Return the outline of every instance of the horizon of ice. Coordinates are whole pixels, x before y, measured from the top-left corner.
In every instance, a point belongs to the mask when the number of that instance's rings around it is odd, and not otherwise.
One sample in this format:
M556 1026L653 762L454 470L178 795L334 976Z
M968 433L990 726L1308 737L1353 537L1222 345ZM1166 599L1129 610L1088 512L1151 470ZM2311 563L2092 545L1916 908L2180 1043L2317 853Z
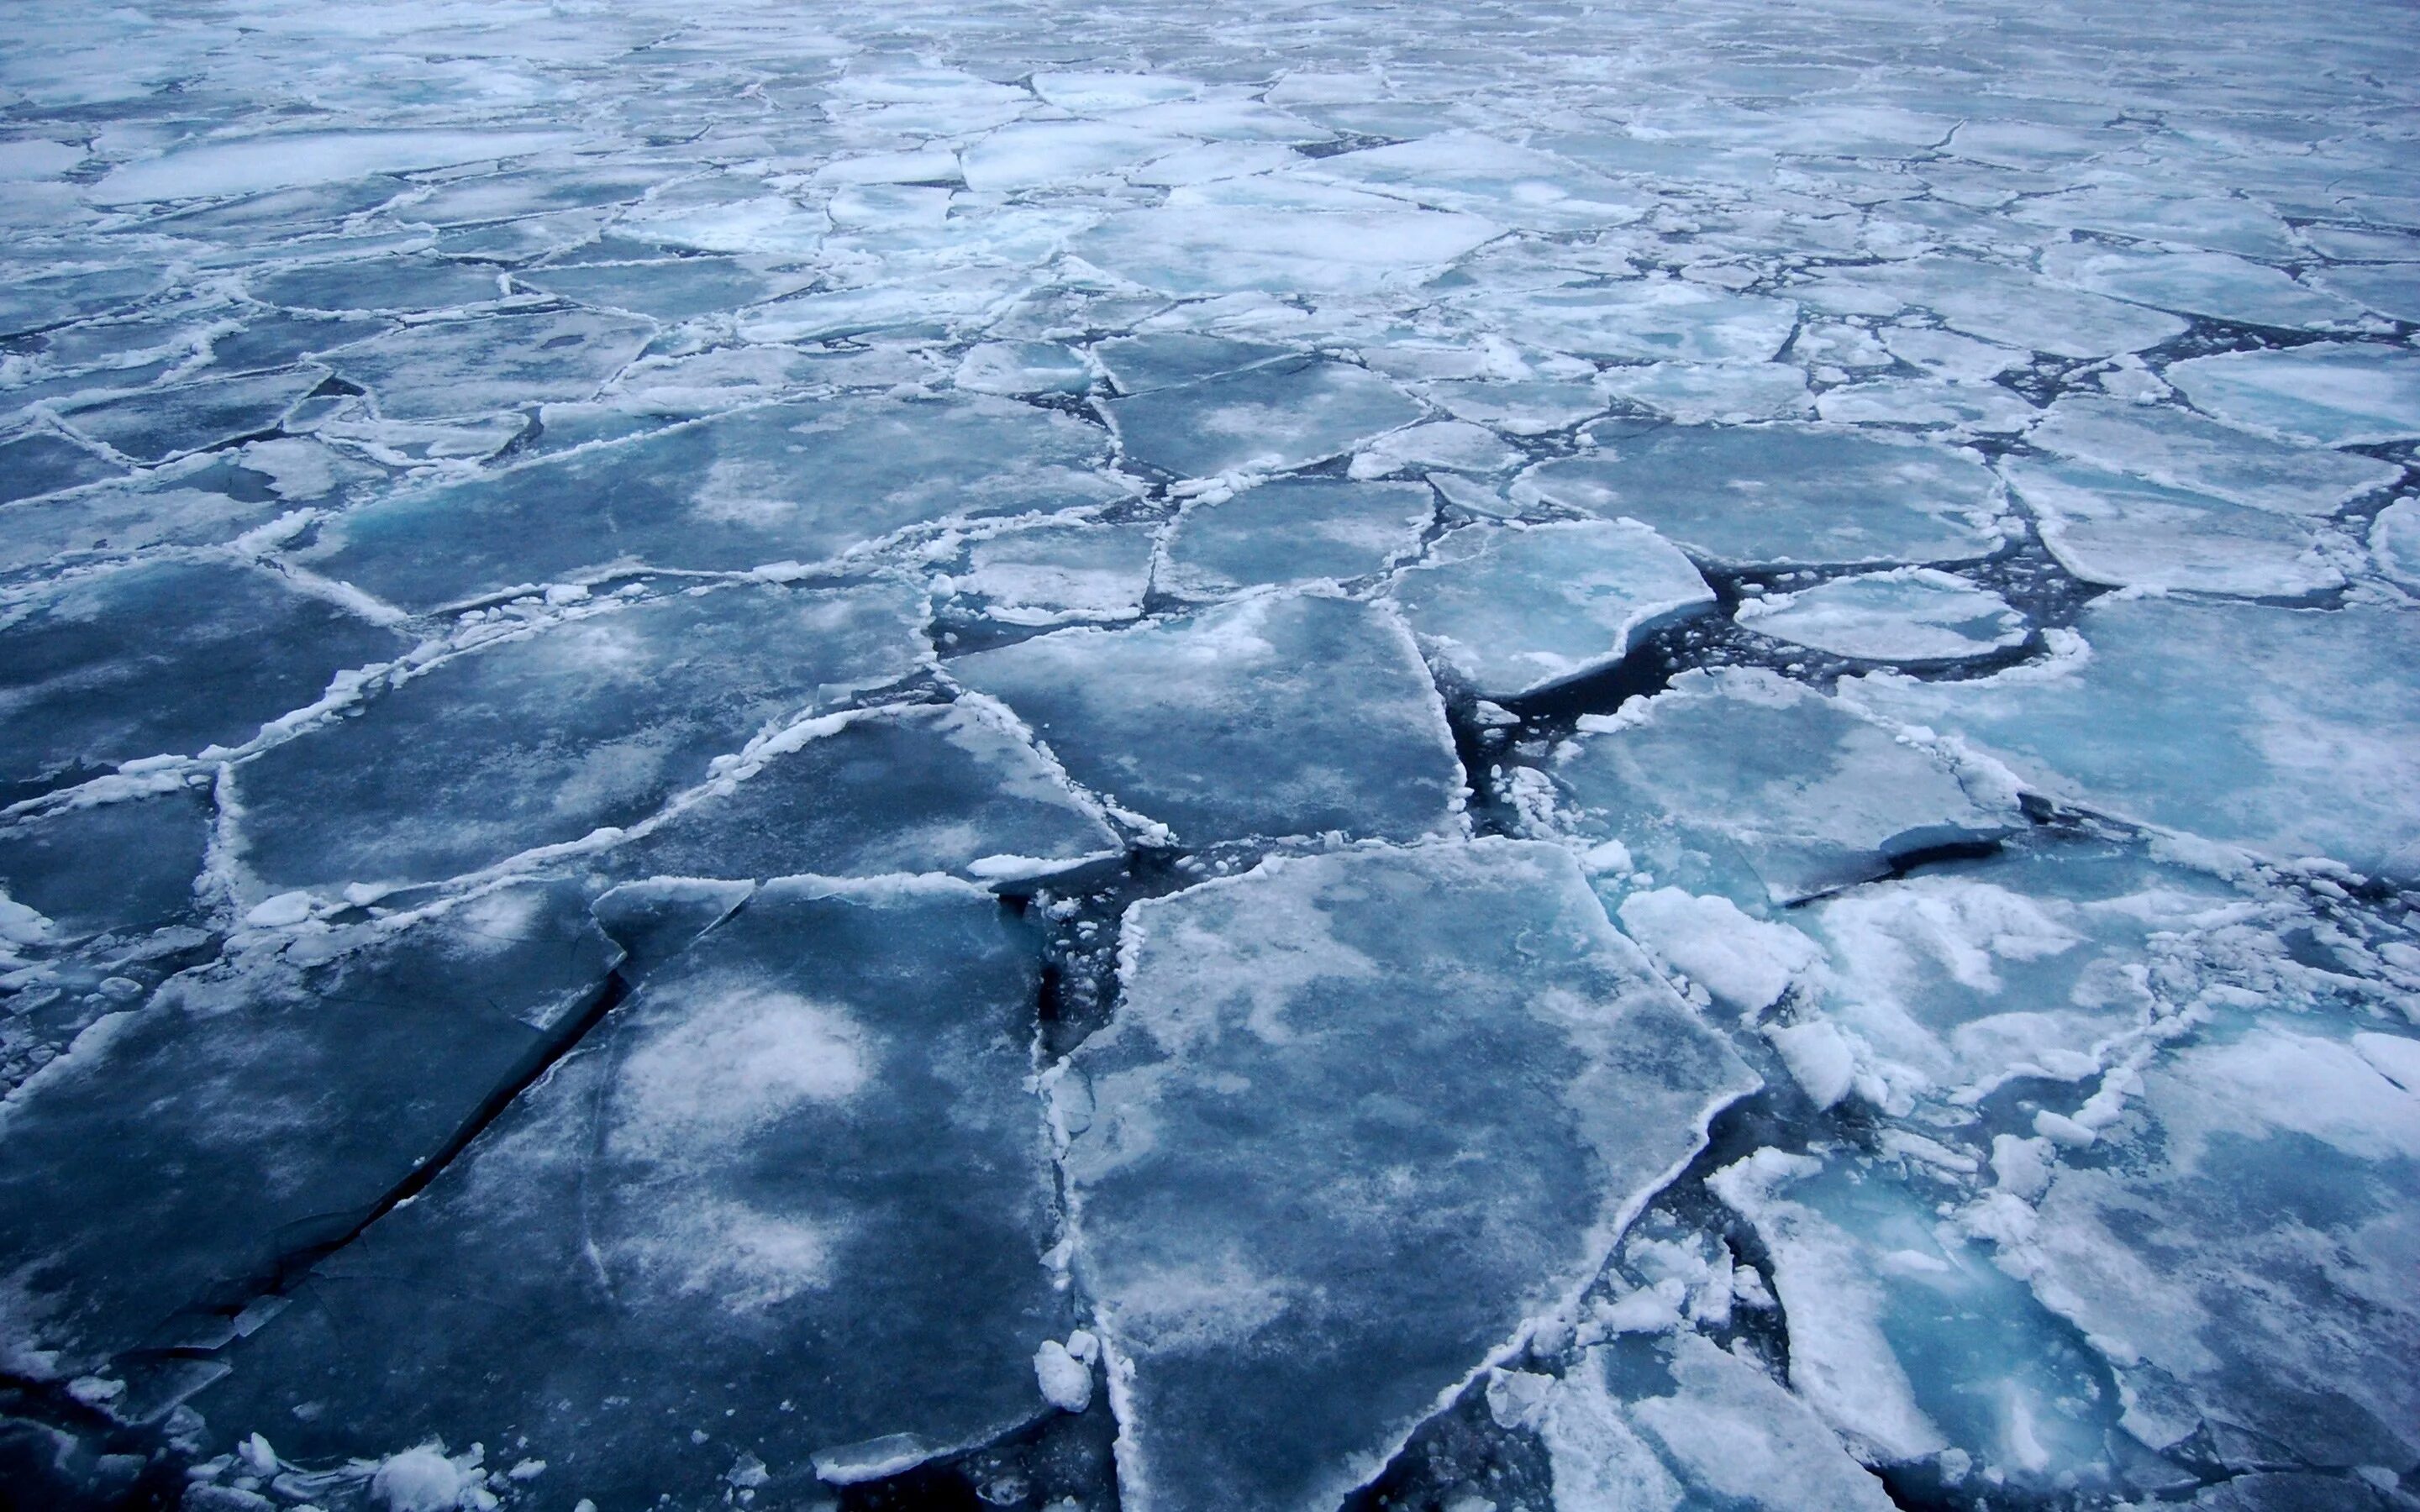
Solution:
M1630 4L1005 5L25 3L0 54L0 1503L79 1512L858 1512L908 1507L1347 1512L2392 1512L2420 1496L2420 311L2419 27L2409 7Z

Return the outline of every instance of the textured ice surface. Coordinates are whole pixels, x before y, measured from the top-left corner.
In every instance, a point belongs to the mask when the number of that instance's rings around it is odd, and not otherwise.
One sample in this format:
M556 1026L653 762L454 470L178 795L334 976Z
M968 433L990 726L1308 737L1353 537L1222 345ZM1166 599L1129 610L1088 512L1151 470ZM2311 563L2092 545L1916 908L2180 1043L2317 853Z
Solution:
M1888 873L1894 856L1991 839L2016 822L2013 807L1976 798L1946 758L1862 718L1836 701L1762 672L1688 672L1621 719L1576 738L1553 764L1562 824L1571 834L1592 844L1617 841L1629 859L1662 880L1726 895L1758 909ZM1600 885L1619 885L1619 872Z
M544 1460L554 1495L696 1505L717 1496L743 1455L799 1496L813 1495L817 1472L872 1460L906 1464L993 1436L1042 1409L1031 1359L1042 1339L1065 1336L1065 1304L1041 1255L1050 1242L1050 1149L1025 1084L1038 960L1030 937L981 890L935 879L825 884L809 879L768 886L695 943L648 972L626 1006L475 1141L461 1163L313 1274L279 1324L230 1353L234 1371L198 1404L232 1434L259 1430L296 1456L377 1455L436 1436L450 1444L526 1441L514 1454ZM365 1349L387 1364L375 1373L353 1367Z
M1735 617L1741 625L1774 639L1853 657L1903 663L1954 660L1989 655L2019 644L2029 634L2023 619L1997 595L1956 577L1929 568L1905 568L1831 579L1814 588L1742 602Z
M392 683L354 717L325 724L263 752L235 770L240 858L266 887L430 881L476 870L535 846L559 844L645 819L675 793L707 780L712 763L853 689L902 678L923 658L922 603L902 586L881 584L838 593L747 586L692 593L513 633Z
M2410 1288L2415 1160L2396 1139L2420 1019L2420 191L2411 136L2420 63L2409 5L1706 4L21 4L0 49L0 1504L221 1512L1206 1508L2009 1512L2400 1506L2420 1488ZM1130 1165L1067 1099L1106 1067Z
M1786 426L1677 426L1607 443L1597 453L1541 464L1515 486L1543 501L1604 516L1637 518L1700 557L1733 563L1836 563L1941 561L1985 555L2000 539L1989 522L1998 510L1995 480L1971 454L1836 431Z
M1357 837L1405 839L1452 828L1461 781L1443 710L1408 632L1391 612L1339 597L1313 594L1265 595L1125 630L1074 629L954 659L948 670L962 684L1003 700L1029 724L1077 779L1133 811L1167 825L1188 846L1235 839L1341 830Z
M1714 595L1684 555L1649 528L1627 520L1464 529L1441 539L1423 561L1397 576L1388 590L1444 680L1484 699L1516 699L1620 663L1638 636L1667 623L1713 609Z
M1285 860L1130 912L1123 946L1129 980L1120 1022L1076 1054L1050 1088L1076 1231L1076 1266L1105 1327L1122 1398L1121 1481L1145 1508L1325 1507L1374 1472L1419 1419L1600 1262L1614 1224L1694 1148L1708 1112L1753 1084L1745 1067L1654 976L1605 918L1567 854L1544 845L1485 841ZM1481 1057L1501 1077L1457 1073Z

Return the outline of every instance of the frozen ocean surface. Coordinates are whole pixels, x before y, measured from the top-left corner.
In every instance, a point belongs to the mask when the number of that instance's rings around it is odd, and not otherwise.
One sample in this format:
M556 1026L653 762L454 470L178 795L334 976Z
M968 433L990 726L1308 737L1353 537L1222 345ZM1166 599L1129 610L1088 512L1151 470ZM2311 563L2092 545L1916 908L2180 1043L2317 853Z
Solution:
M763 0L139 0L106 8L21 0L0 73L0 1512L2394 1512L2420 1499L2420 17L2409 3L1777 0L787 5Z

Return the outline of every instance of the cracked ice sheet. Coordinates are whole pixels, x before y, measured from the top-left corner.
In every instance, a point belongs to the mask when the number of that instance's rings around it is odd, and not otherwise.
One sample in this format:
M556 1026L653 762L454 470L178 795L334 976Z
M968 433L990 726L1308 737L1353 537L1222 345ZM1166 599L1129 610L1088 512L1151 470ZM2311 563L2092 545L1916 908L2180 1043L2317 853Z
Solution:
M483 1134L424 1194L314 1271L289 1308L229 1353L233 1372L194 1404L231 1441L259 1430L298 1457L375 1456L437 1436L453 1444L526 1435L528 1455L548 1461L550 1493L625 1504L706 1503L743 1452L801 1496L865 1463L907 1465L987 1440L1044 1410L1031 1360L1043 1338L1065 1336L1067 1306L1042 1255L1051 1240L1049 1145L1027 1082L1039 958L1032 936L983 890L943 878L892 877L847 884L803 877L772 884L644 978L628 1003ZM355 1369L366 1348L385 1368Z
M1085 1043L1049 1086L1077 1237L1075 1264L1107 1331L1121 1423L1120 1484L1130 1504L1169 1512L1218 1507L1325 1508L1376 1472L1412 1428L1537 1317L1591 1276L1635 1206L1696 1148L1712 1110L1754 1086L1753 1075L1612 930L1566 852L1535 843L1486 841L1284 859L1129 912L1122 951L1129 965L1125 1009L1109 1031ZM1509 1074L1473 1079L1455 1071L1476 1055Z

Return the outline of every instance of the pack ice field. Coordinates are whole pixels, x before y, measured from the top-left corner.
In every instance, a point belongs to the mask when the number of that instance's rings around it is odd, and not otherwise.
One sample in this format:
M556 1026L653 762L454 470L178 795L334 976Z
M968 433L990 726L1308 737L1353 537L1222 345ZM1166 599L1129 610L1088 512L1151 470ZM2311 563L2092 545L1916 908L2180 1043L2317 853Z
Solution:
M0 64L0 1508L209 1512L2392 1512L2420 1504L2420 17L2408 4L1941 0L1047 2L20 0Z

